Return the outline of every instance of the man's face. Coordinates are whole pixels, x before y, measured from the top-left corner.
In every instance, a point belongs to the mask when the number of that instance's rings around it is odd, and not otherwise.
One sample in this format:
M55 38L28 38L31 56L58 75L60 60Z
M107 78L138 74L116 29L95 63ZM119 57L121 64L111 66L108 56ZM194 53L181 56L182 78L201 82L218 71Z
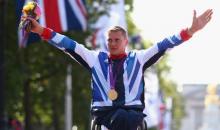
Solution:
M109 33L108 37L107 41L108 39L108 45L109 51L111 55L117 55L125 53L125 49L128 42L128 39L124 36L123 36L122 32L118 31L113 31Z

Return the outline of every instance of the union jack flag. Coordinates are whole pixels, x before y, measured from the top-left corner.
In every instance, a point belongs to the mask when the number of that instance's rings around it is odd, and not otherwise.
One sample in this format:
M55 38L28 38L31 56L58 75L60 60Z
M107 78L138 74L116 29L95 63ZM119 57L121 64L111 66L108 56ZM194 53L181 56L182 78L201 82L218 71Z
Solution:
M57 32L65 32L71 30L81 31L85 31L87 28L87 10L85 4L85 0L34 0L34 1L38 3L41 9L42 14L39 20L39 22L42 26L51 28L52 29ZM38 41L40 39L39 36L33 33L30 33L27 39L22 41L22 37L24 37L21 31L22 30L18 30L18 35L19 47L26 47L27 44ZM21 15L22 15L22 9L26 2L33 1L33 0L16 0L16 12L18 17L17 19L17 23L19 23Z

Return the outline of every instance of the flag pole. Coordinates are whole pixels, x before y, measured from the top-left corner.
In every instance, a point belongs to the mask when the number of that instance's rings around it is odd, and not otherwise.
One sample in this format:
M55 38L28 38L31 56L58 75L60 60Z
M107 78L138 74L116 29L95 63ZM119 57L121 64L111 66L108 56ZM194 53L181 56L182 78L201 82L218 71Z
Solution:
M6 130L6 120L7 122L6 118L5 103L5 92L4 75L4 46L6 41L5 36L6 36L5 33L5 19L6 13L5 15L6 11L6 0L0 0L0 20L1 18L0 23L0 38L2 41L2 43L0 45L0 130Z

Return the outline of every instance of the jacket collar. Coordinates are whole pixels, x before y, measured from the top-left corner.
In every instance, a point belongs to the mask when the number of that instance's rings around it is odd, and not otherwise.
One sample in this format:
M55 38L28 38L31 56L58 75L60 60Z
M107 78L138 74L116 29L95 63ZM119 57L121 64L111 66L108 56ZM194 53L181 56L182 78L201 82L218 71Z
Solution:
M113 60L121 59L126 57L128 55L125 53L121 53L123 54L115 55L111 55L110 53L110 59Z

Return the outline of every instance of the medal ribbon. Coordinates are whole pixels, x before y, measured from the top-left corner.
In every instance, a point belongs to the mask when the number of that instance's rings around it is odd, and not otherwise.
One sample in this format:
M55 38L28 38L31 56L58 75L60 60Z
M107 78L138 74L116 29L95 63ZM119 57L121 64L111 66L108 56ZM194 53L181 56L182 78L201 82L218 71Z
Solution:
M115 85L117 76L120 69L122 68L125 58L123 59L121 59L121 60L117 67L117 70L114 76L113 71L113 67L112 66L113 64L111 59L109 59L110 63L109 68L110 82L110 89L115 89Z

